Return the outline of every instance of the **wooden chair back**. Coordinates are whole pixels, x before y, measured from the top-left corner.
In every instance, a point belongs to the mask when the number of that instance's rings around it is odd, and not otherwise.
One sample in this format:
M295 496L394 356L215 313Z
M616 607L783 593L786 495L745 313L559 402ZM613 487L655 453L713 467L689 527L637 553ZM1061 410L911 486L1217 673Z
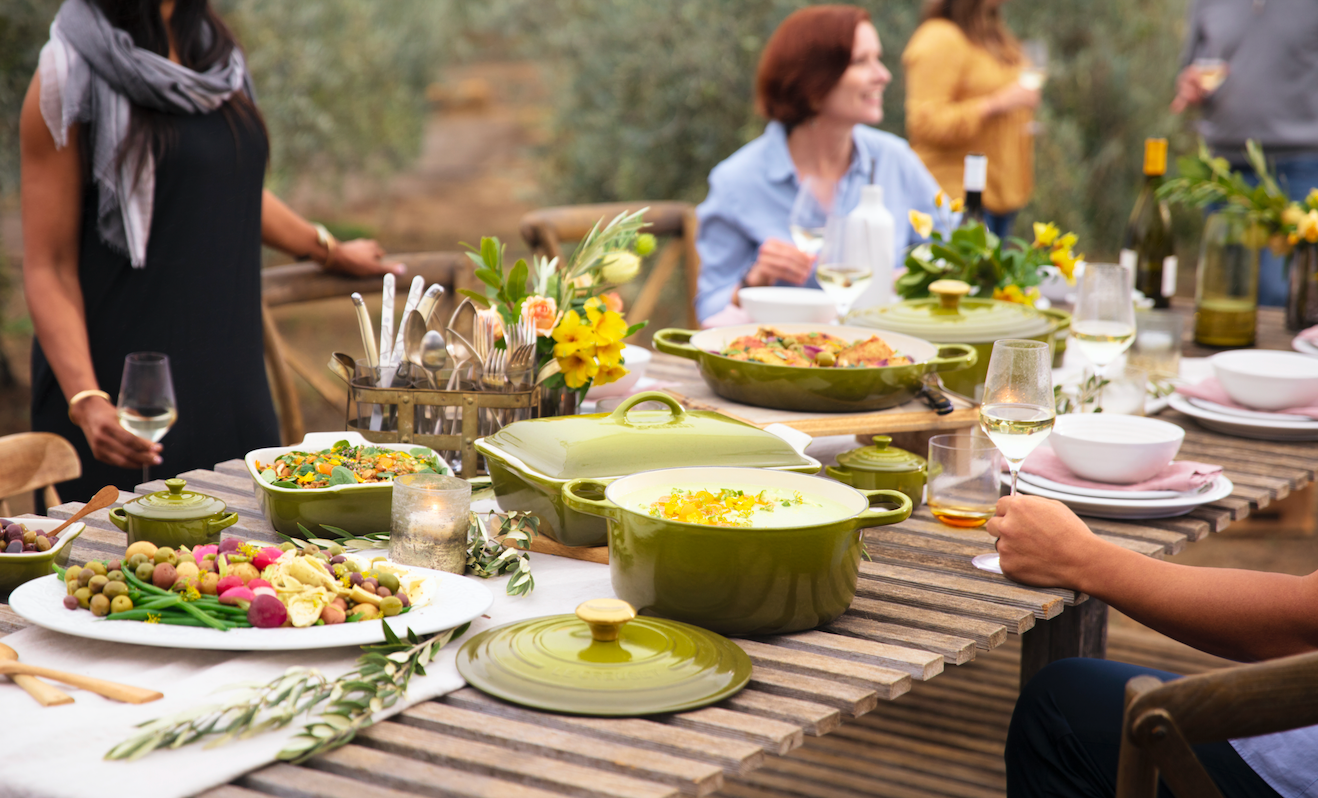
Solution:
M1198 674L1166 683L1150 676L1138 676L1127 683L1116 798L1155 798L1159 774L1175 795L1184 798L1221 798L1221 794L1191 749L1191 745L1273 733L1318 724L1318 652Z
M659 252L639 292L625 312L629 323L651 319L659 307L664 291L676 273L679 263L684 264L685 306L678 319L692 329L699 329L699 323L695 313L695 297L700 264L695 245L697 229L695 207L689 203L671 201L610 203L542 208L526 214L521 220L521 233L526 243L535 253L550 257L563 257L563 243L581 241L602 217L606 223L621 213L649 207L643 219L651 225L645 231L658 236L671 238Z
M297 374L333 406L346 407L348 397L347 388L330 376L325 364L331 352L317 353L312 360L300 357L286 346L269 308L315 300L350 296L354 291L369 295L379 294L381 281L379 277L359 278L327 273L317 264L309 261L264 269L262 273L262 314L266 362L277 407L283 444L288 445L300 442L306 433L293 374ZM405 279L400 280L405 289L415 275L423 276L428 284L437 283L445 287L445 293L436 311L447 316L454 304L457 289L475 287L470 262L462 252L425 252L390 256L390 261L403 262L408 269Z
M40 432L25 432L0 437L0 516L11 516L7 498L43 488L45 507L53 507L61 503L54 485L81 476L81 467L78 455L72 444L59 435Z

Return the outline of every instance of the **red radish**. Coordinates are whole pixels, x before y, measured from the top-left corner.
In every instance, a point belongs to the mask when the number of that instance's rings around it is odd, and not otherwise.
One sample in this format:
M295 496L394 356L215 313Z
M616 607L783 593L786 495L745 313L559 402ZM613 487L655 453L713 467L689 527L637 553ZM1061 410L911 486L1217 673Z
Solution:
M272 588L274 586L269 582L260 578L254 578L246 583L247 587L254 590L259 587L268 587Z
M247 607L254 601L256 597L251 590L245 587L240 586L231 588L221 593L219 597L220 603L228 605L243 607Z
M273 587L260 587L252 588L248 587L252 592L254 596L260 596L265 595L275 597L277 598L277 593Z
M258 570L263 570L278 560L284 554L283 550L276 547L265 547L253 558L253 563Z
M222 595L232 588L245 586L240 576L232 575L221 577L216 588L219 595Z
M248 621L258 628L275 628L283 625L287 618L287 609L276 597L265 595L258 595L252 602L248 610Z
M230 538L223 539L219 545L218 552L223 553L236 552L241 548L242 542L240 539L231 537Z

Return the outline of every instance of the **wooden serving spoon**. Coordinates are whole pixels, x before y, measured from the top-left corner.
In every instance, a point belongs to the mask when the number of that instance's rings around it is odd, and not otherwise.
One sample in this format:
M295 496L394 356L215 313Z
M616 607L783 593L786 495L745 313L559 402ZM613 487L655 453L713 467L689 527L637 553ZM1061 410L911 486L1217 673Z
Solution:
M96 693L110 699L135 704L146 703L163 698L162 693L81 675L18 662L16 651L4 644L0 644L0 674L6 675L23 674L42 677Z
M12 674L9 678L28 693L43 706L49 706L66 704L74 702L74 698L55 687L31 675L19 674ZM0 660L18 660L18 654L10 647L0 644Z
M119 489L114 485L104 487L99 491L81 508L62 524L47 534L47 536L58 534L71 525L91 513L110 506L117 502L119 497Z

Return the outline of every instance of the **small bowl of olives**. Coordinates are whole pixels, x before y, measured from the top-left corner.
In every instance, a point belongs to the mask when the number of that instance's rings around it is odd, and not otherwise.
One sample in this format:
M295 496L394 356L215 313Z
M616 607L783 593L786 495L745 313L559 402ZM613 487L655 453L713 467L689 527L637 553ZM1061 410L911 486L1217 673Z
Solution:
M53 573L55 565L66 567L72 548L72 543L86 527L82 522L75 522L57 535L49 535L64 522L57 519L35 518L0 518L0 596L6 596L20 584Z

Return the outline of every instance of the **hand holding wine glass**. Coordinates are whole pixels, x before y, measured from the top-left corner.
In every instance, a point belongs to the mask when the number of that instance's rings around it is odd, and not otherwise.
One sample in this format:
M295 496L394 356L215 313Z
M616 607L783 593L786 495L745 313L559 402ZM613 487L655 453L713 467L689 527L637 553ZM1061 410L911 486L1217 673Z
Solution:
M1052 353L1050 344L1031 340L1004 339L995 342L990 359L980 413L980 426L997 447L1007 462L1011 477L1011 496L1017 495L1017 474L1024 460L1052 431L1055 415L1052 379ZM971 562L983 570L1001 573L997 553L976 556Z
M130 354L126 357L119 395L117 411L119 422L125 429L137 436L155 443L162 439L177 418L176 404L168 356L160 353L140 352ZM149 466L143 464L143 483L149 479Z

